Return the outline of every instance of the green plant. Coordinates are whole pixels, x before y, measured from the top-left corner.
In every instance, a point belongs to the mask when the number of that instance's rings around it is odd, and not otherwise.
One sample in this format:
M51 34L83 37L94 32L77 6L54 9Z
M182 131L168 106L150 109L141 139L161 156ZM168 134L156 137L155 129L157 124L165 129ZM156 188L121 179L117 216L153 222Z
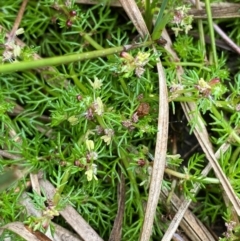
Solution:
M240 76L236 74L233 82L228 81L233 78L226 67L227 55L218 55L214 50L214 62L206 62L206 50L203 45L186 34L192 27L192 16L188 15L189 6L181 6L181 1L163 1L161 5L147 0L145 6L141 6L145 11L145 19L153 40L143 39L136 42L133 35L137 35L130 24L125 24L118 13L106 4L97 4L93 6L78 5L73 1L68 2L44 0L39 3L29 2L20 26L25 31L18 35L27 46L20 45L17 39L12 43L7 43L7 34L10 30L20 1L9 0L8 6L2 5L7 16L0 15L1 30L0 41L4 46L1 50L2 59L0 88L1 148L1 200L1 226L16 220L22 221L34 230L44 231L51 224L51 220L68 204L72 205L103 239L108 239L118 210L117 197L117 185L122 182L120 173L123 173L125 181L125 201L122 240L138 240L142 226L154 159L152 154L155 150L158 115L158 78L155 65L160 57L165 68L170 103L174 113L179 111L174 107L178 103L194 102L197 108L189 114L193 117L189 124L190 134L199 123L198 114L202 114L205 125L210 132L211 141L216 151L224 142L229 142L231 146L228 151L222 154L219 162L223 171L228 177L237 195L239 179L239 106ZM223 215L225 205L222 199L214 196L222 196L218 187L220 180L213 176L203 177L201 172L205 163L205 156L201 153L193 154L184 162L169 144L169 148L163 186L170 190L173 179L176 184L174 191L201 204L202 214L197 207L194 212L204 221L210 224L215 222L217 216ZM29 195L37 208L43 212L42 217L26 217L19 206L18 201L29 171L44 171L44 176L54 184L56 191L52 200L47 200L42 189L42 196L29 190ZM162 46L156 44L163 29L167 25L175 31L176 38L173 46L180 60L173 59L170 53ZM168 212L160 203L157 208L152 240L156 240L163 236L166 226L162 224L162 213L167 216ZM194 196L193 187L199 183L204 190L204 196ZM155 27L151 26L156 9L158 13ZM18 169L22 170L25 176L15 175ZM180 81L178 72L181 67L183 71ZM157 50L153 52L150 47L154 44ZM39 60L36 53L43 57ZM167 202L172 201L170 195ZM20 185L20 191L15 189ZM227 221L232 221L230 216ZM6 183L5 177L9 178Z

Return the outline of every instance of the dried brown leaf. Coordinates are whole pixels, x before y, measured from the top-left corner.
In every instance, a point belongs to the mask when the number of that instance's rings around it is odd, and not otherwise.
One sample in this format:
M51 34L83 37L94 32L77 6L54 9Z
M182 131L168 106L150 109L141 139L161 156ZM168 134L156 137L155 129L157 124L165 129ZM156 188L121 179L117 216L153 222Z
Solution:
M80 237L82 239L85 241L90 241L88 240L95 241L103 241L103 240L95 231L79 214L72 206L68 205L67 205L65 209L61 211L60 212L61 215L76 232ZM40 186L42 187L46 194L49 199L52 199L56 191L52 184L48 181L44 180L40 180Z
M26 228L23 223L19 222L14 222L7 224L0 228L0 235L1 237L2 233L4 230L5 229L9 230L15 233L23 238L27 241L51 241L48 237L45 239L41 239L41 238L39 235L38 237Z
M124 215L125 199L125 182L123 173L122 173L120 169L121 174L120 175L120 181L118 184L118 209L116 217L114 221L114 223L109 239L109 241L121 241L122 228L122 224Z
M135 1L133 0L119 0L119 1L130 19L140 35L144 38L146 35L150 35L149 34L147 27L140 11Z
M145 214L144 221L141 233L140 241L145 241L149 240L152 233L153 222L160 193L163 178L167 148L168 130L168 115L169 117L168 108L168 95L165 76L160 60L157 64L158 75L159 79L159 106L157 134L154 162L151 178L151 181L149 191L149 195ZM134 0L120 0L121 3L124 9L127 13L129 17L141 36L143 37L147 35L150 36L148 30L144 21L141 13L136 4ZM154 47L152 48L156 51Z

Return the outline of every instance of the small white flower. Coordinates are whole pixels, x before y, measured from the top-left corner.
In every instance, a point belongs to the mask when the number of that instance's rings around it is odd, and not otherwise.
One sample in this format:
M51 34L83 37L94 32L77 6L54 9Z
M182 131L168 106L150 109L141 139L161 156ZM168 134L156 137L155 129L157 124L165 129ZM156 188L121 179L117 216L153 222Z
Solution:
M105 135L100 138L108 145L111 143L112 138L114 134L114 131L111 129L105 129L104 131Z
M86 146L89 152L94 149L94 142L91 140L87 140L85 141L86 145Z
M101 80L94 76L94 82L92 82L89 78L88 80L93 88L94 90L101 89L102 84L103 86L102 80Z
M96 177L97 171L97 166L96 164L92 164L85 173L86 176L87 174L87 180L90 181L94 178L96 181L98 180L97 175Z
M19 35L24 33L24 29L23 28L19 28L16 32L16 35Z
M104 108L103 103L100 97L97 97L96 102L95 100L94 105L95 113L97 113L98 115L102 115L104 111Z
M71 125L75 125L79 123L77 122L79 122L77 117L74 115L70 117L69 116L68 120Z
M108 145L109 145L111 141L111 137L107 135L105 135L101 137L102 140Z

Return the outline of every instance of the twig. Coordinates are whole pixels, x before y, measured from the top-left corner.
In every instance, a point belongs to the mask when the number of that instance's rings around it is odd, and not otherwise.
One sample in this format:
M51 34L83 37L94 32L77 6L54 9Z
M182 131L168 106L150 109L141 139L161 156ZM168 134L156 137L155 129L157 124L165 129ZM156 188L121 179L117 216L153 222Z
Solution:
M162 240L166 241L170 241L173 235L176 231L183 217L191 202L191 200L184 200L180 207L178 207L178 211L175 215L172 221L164 235L162 239ZM222 153L223 153L229 148L229 144L223 144L216 153L215 156L215 158L219 158L221 154ZM201 174L202 176L206 176L212 168L211 164L209 163L204 169ZM195 184L193 189L191 192L196 194L199 190L200 188L200 184Z
M240 55L240 47L233 42L223 31L217 24L214 24L213 26L215 30L223 39L234 51Z
M82 217L71 205L67 205L60 213L62 216L68 223L84 241L103 241L103 240L95 231ZM56 190L52 184L48 181L44 180L40 180L40 184L46 194L47 198L51 199L52 200L54 195L56 192Z
M4 150L0 150L0 155L9 159L15 160L19 160L21 157L10 153Z
M16 32L19 27L21 21L25 10L26 6L28 2L28 0L23 0L22 4L19 10L18 14L16 18L12 29L8 37L7 43L6 44L11 42L14 41L14 40L16 36Z
M122 224L124 215L125 199L125 182L123 172L120 170L119 169L120 175L120 181L118 184L118 209L116 217L114 221L114 223L109 239L109 241L121 241L122 228Z
M222 2L220 3L211 3L212 17L214 19L226 19L239 18L240 16L239 10L240 6L240 4L238 3ZM207 17L206 11L203 9L202 8L198 9L191 8L188 12L191 15L193 15L194 19L206 19ZM204 7L204 3L201 2L199 6Z
M168 95L165 76L163 68L160 60L157 64L158 75L159 81L159 102L157 136L155 151L153 168L151 178L149 193L143 226L141 232L140 241L148 241L152 234L152 230L154 218L160 194L164 171L166 158L168 134L168 121L169 117L168 108ZM132 20L134 25L141 35L142 37L146 36L150 36L146 25L144 21L141 13L136 4L135 0L120 0L121 4L131 20ZM155 52L156 50L154 47L153 49Z

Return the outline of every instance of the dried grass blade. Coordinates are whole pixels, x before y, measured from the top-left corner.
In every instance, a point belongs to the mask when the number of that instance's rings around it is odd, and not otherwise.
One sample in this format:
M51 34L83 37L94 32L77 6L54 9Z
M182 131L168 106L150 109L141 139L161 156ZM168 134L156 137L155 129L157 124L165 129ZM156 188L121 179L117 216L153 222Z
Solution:
M183 218L186 211L191 203L192 200L184 200L180 206L178 207L178 211L175 215L173 219L163 237L162 240L166 241L170 241L171 240L173 235L176 231L180 223ZM218 158L219 158L221 153L222 153L226 152L230 145L228 144L223 144L218 150L215 155L217 159ZM201 174L202 176L206 176L212 168L211 163L209 163L203 170ZM198 192L200 188L200 184L196 184L191 192L193 193L197 193ZM206 241L204 240L203 240L201 241Z
M204 125L200 116L201 115L197 115L197 120L201 128L198 128L200 127L194 129L194 133L207 157L216 174L217 178L219 178L220 181L223 187L235 209L239 216L240 213L239 202L239 201L234 192L230 184L225 175L222 171L212 150L212 147L210 141L209 143L208 133L205 126ZM181 103L182 107L185 113L185 114L189 121L193 118L189 115L189 113L195 111L197 108L195 103ZM173 59L177 60L179 58L178 57L171 47L172 43L170 38L166 31L163 32L163 36L167 41L167 43L165 47L170 54L171 54ZM166 237L165 235L169 235L170 239L162 239L165 241L170 240L172 236L169 234L175 232L180 221L181 220L179 220L181 216L179 216L178 222L179 223L175 225L171 223L168 229L163 238L167 238ZM177 74L179 81L180 83L181 81L181 77L183 73L183 69L179 66L179 68L177 68ZM184 208L182 211L180 208L180 212L184 212ZM174 223L177 220L173 220ZM187 203L183 205L183 206L188 204Z
M68 205L67 205L65 209L59 212L62 216L76 232L80 237L82 239L85 241L90 241L88 240L95 241L103 241L103 240L95 231L79 214L72 206ZM52 199L56 191L52 184L48 181L44 180L40 180L40 186L42 187L46 194L49 199Z
M144 38L145 36L149 34L147 27L140 11L135 1L133 0L119 0L119 1L130 19L140 35Z
M0 237L5 228L6 229L9 230L17 234L23 238L27 241L52 241L49 238L45 240L37 237L31 232L27 229L25 227L23 223L19 222L14 222L7 224L0 228Z
M199 118L199 125L194 129L194 133L196 136L207 158L211 164L215 173L217 178L219 179L222 186L238 215L240 216L240 205L239 200L234 191L230 183L225 174L222 170L213 152L211 143L210 142L208 138L202 138L202 137L201 133L203 128L205 128L205 127L200 117ZM187 117L190 122L192 118L188 113L195 111L196 107L195 103L185 103L182 105L184 110L185 114L187 113Z
M200 226L199 222L193 213L187 209L184 214L184 217L182 217L178 219L182 221L179 224L185 235L186 234L191 240L198 241L215 241L214 236L213 238L210 232L204 227ZM173 194L171 198L171 209L177 212L181 206L182 202L177 196L178 195ZM167 199L169 195L169 192L165 189L163 189L161 193L161 199L163 199L163 201ZM175 229L172 233L173 236L176 231ZM167 239L169 239L168 236Z
M125 182L124 175L121 170L119 170L120 174L120 181L118 184L118 209L116 217L114 221L114 223L109 239L109 241L121 241L122 228L122 224L124 215L125 201Z
M169 117L168 108L167 89L166 85L166 81L162 66L160 62L157 65L159 81L159 103L158 126L158 130L155 150L153 170L152 173L148 200L145 215L143 227L142 229L140 241L145 241L149 240L152 233L153 221L160 194L163 177L164 173L166 156L167 149L168 129L168 115Z
M168 95L165 76L160 60L157 64L158 75L159 81L159 104L157 137L155 150L154 163L151 178L148 201L147 202L147 206L145 214L144 221L141 233L140 241L148 241L152 233L153 222L160 194L164 171L165 166L166 154L167 150L168 128L168 115L169 117L168 108ZM147 28L140 11L137 6L134 0L120 0L121 4L136 28L138 30L142 37L149 35Z
M54 241L70 241L68 240L75 241L82 241L82 239L81 239L68 230L58 225L53 222L51 222L54 227L54 233L53 237L50 228L48 228L45 234L47 236ZM35 207L33 203L33 200L29 197L25 191L21 196L20 202L26 209L28 216L42 217L42 212Z

